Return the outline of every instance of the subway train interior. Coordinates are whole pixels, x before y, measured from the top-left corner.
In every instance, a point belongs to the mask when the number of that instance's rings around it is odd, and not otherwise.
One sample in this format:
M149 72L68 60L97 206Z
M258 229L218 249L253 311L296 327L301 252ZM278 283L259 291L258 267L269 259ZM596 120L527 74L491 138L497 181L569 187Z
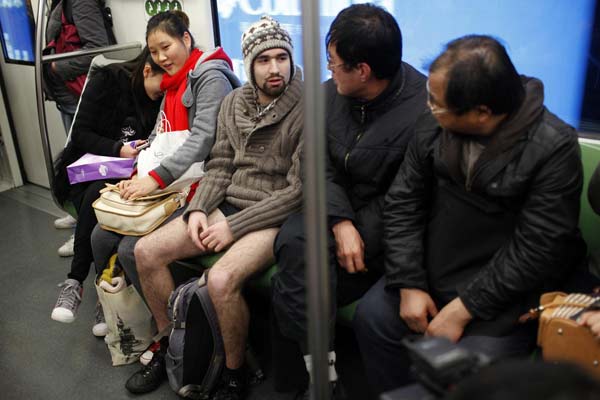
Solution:
M58 229L55 222L68 216L77 217L74 207L60 204L53 193L54 162L69 140L60 112L44 91L44 68L62 55L41 55L48 41L46 34L50 11L56 0L0 0L0 23L2 51L0 57L0 247L0 399L24 399L175 399L179 397L166 381L153 392L136 396L125 389L126 380L142 366L137 360L115 367L105 340L92 334L97 296L92 264L89 277L83 282L83 297L76 321L63 323L50 319L60 287L71 265L72 251L64 248L74 233L73 223ZM537 77L544 83L545 106L577 131L583 168L583 184L579 225L589 253L600 252L600 217L592 210L587 197L589 180L600 161L600 3L595 0L528 0L494 0L489 2L430 0L413 1L371 0L393 15L401 29L403 45L402 59L427 76L428 66L450 40L469 34L485 34L500 39L520 74ZM146 25L153 16L164 11L183 10L189 18L189 31L202 51L221 46L230 57L233 71L242 83L248 79L240 42L243 33L264 14L275 18L290 35L293 45L292 62L304 71L305 93L319 103L320 83L329 79L334 68L325 47L326 34L336 15L346 7L367 1L341 0L304 1L296 0L97 0L105 10L117 43L90 50L96 64L134 59L146 44ZM302 382L308 380L299 349L285 353L285 341L274 332L269 276L258 276L245 292L250 312L249 340L262 376L251 381L247 399L295 399L298 393L286 391L286 382ZM376 397L370 387L352 322L356 302L339 310L335 332L336 363L341 383L335 398L360 399L407 399L442 398L426 390L416 389L410 393L390 392ZM310 319L309 334L311 348L327 353L327 306L319 307L319 300L330 296L319 272L321 258L309 256L320 251L317 242L303 256L314 273L307 275ZM325 155L324 143L317 138L322 128L312 124L305 131L307 151ZM183 263L170 266L177 284L199 274L198 269ZM317 184L303 190L305 208L313 200L318 203L325 185ZM323 386L327 365L315 366L315 386ZM312 121L324 121L323 108L306 107ZM315 183L324 177L323 162L316 160ZM313 399L324 399L328 389L318 388L310 393ZM539 349L530 358L541 358ZM328 360L320 357L315 362Z

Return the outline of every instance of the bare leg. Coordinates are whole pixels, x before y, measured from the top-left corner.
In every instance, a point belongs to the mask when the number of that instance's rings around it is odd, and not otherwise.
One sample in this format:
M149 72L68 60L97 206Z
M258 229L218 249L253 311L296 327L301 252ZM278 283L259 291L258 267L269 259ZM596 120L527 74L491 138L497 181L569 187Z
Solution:
M187 233L187 224L182 217L179 217L139 240L135 247L135 258L140 281L144 296L155 319L158 331L162 331L169 323L167 315L167 305L169 296L174 289L174 283L168 265L174 261L199 255L203 252L192 242ZM219 210L215 210L209 217L209 225L225 218Z
M208 276L208 289L217 313L223 338L226 356L226 366L230 369L236 369L242 366L244 359L245 346L248 332L249 318L249 313L247 305L242 295L241 291L246 281L252 276L274 262L273 245L278 229L272 228L247 234L232 244L223 256L211 269Z

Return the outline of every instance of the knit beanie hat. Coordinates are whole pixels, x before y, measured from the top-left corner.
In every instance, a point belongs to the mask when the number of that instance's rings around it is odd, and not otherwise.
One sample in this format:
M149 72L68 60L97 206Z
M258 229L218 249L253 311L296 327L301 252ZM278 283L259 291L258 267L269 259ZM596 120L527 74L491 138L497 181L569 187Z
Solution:
M279 23L271 17L265 15L258 21L250 26L243 34L241 40L242 53L244 58L244 65L246 74L250 83L256 87L252 69L252 65L255 58L263 52L275 48L280 48L284 49L289 53L291 65L292 77L294 70L292 55L293 48L291 38L288 32L281 27Z

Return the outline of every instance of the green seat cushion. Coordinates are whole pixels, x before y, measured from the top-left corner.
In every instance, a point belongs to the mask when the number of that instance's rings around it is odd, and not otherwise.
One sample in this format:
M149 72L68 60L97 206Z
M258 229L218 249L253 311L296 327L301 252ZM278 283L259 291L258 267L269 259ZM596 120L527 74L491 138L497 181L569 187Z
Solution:
M600 162L600 145L581 142L580 144L584 176L584 185L581 198L581 210L579 224L583 237L588 247L588 252L595 251L600 249L600 216L596 215L589 204L587 193L588 194L589 181L593 173Z
M249 284L251 288L256 289L260 292L267 295L270 293L271 281L272 277L277 271L277 265L275 264L270 267L256 276L252 278ZM348 326L351 324L358 301L355 302L338 309L337 321ZM197 259L203 268L210 268L222 257L223 253L219 253L202 256Z

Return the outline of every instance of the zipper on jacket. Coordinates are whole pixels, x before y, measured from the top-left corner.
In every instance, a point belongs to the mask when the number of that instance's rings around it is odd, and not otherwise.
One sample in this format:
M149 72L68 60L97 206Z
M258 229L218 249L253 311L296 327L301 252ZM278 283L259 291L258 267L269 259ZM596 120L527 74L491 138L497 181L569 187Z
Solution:
M351 148L349 149L344 158L344 168L346 172L348 172L347 165L348 160L351 153L354 147L359 141L363 135L364 133L364 129L361 129L361 130L355 138L355 140ZM366 106L364 105L362 106L361 107L361 115L360 122L361 120L361 124L363 127L366 119Z

